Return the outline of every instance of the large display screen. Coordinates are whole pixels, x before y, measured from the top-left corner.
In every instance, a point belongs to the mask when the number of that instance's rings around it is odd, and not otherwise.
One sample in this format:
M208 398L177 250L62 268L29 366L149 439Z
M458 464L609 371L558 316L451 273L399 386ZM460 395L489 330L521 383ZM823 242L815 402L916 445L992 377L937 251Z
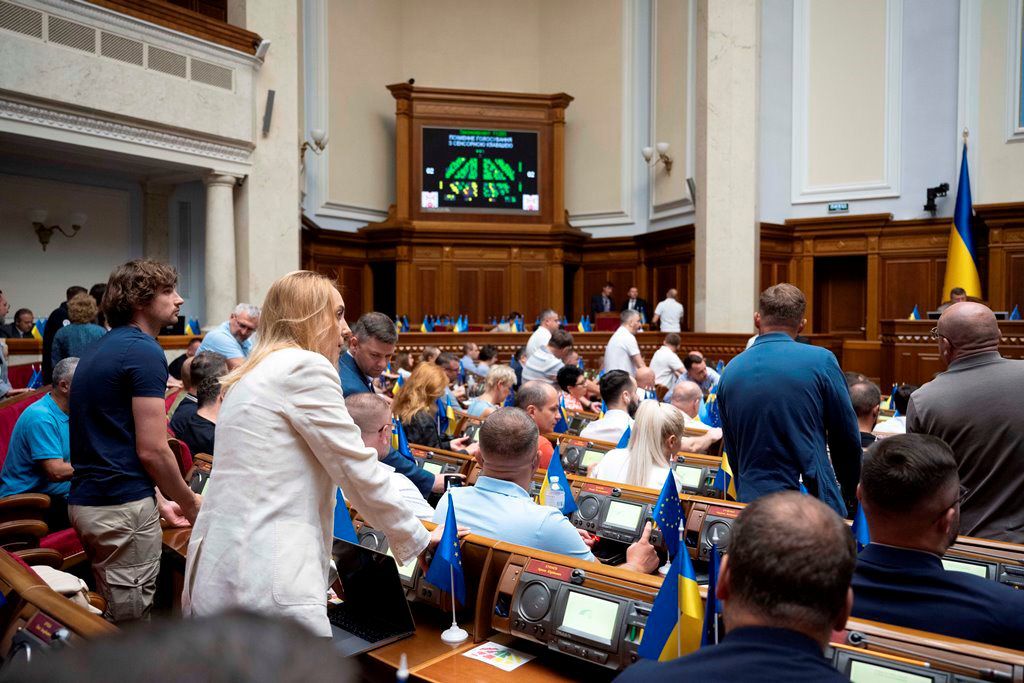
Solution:
M634 530L638 527L642 511L642 507L638 505L612 500L609 504L608 511L605 520L605 524L625 529Z
M619 603L572 591L569 593L560 627L565 630L601 642L610 644L617 623Z
M676 476L682 487L692 489L699 489L701 485L701 480L702 468L682 465L675 467Z
M536 213L540 211L538 188L538 134L534 132L470 129L456 129L423 127L421 209L429 211L505 212Z
M891 668L876 664L859 661L852 661L850 669L850 680L854 683L932 683L933 678Z
M950 571L959 571L975 575L984 578L988 578L987 568L985 565L946 559L942 559L942 564L945 570Z

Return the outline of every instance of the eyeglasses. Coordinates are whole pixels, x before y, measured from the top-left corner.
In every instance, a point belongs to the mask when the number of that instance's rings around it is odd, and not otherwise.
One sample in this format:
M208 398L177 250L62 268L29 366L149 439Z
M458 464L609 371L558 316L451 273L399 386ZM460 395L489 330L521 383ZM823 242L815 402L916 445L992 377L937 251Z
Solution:
M960 505L969 493L969 489L961 484L958 490L958 496L949 507L952 507Z
M937 326L930 329L930 334L933 339L938 339L940 338L948 340L947 336L941 334L938 330Z

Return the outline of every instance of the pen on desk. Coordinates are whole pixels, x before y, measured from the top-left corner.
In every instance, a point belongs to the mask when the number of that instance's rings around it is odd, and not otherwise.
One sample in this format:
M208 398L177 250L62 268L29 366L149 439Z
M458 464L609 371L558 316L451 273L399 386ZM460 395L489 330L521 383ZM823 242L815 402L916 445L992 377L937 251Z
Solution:
M400 656L399 666L396 673L396 681L402 683L408 680L409 672L406 655L403 651Z

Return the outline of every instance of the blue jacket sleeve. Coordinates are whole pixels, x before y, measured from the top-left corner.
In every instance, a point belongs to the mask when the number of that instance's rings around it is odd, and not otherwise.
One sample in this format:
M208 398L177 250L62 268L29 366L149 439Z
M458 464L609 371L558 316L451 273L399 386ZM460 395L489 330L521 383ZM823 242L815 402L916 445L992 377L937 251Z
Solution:
M382 462L392 467L399 473L407 477L417 488L421 493L425 499L431 494L434 482L434 475L418 466L415 462L410 460L393 449L389 453Z

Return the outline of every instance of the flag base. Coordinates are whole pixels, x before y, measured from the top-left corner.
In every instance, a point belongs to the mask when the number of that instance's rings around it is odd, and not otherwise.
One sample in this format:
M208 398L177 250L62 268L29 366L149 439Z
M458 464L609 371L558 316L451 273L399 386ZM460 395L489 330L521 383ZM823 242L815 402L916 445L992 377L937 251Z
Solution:
M442 641L446 643L453 644L461 643L468 639L468 635L467 631L463 629L453 622L452 626L442 632L441 637Z

